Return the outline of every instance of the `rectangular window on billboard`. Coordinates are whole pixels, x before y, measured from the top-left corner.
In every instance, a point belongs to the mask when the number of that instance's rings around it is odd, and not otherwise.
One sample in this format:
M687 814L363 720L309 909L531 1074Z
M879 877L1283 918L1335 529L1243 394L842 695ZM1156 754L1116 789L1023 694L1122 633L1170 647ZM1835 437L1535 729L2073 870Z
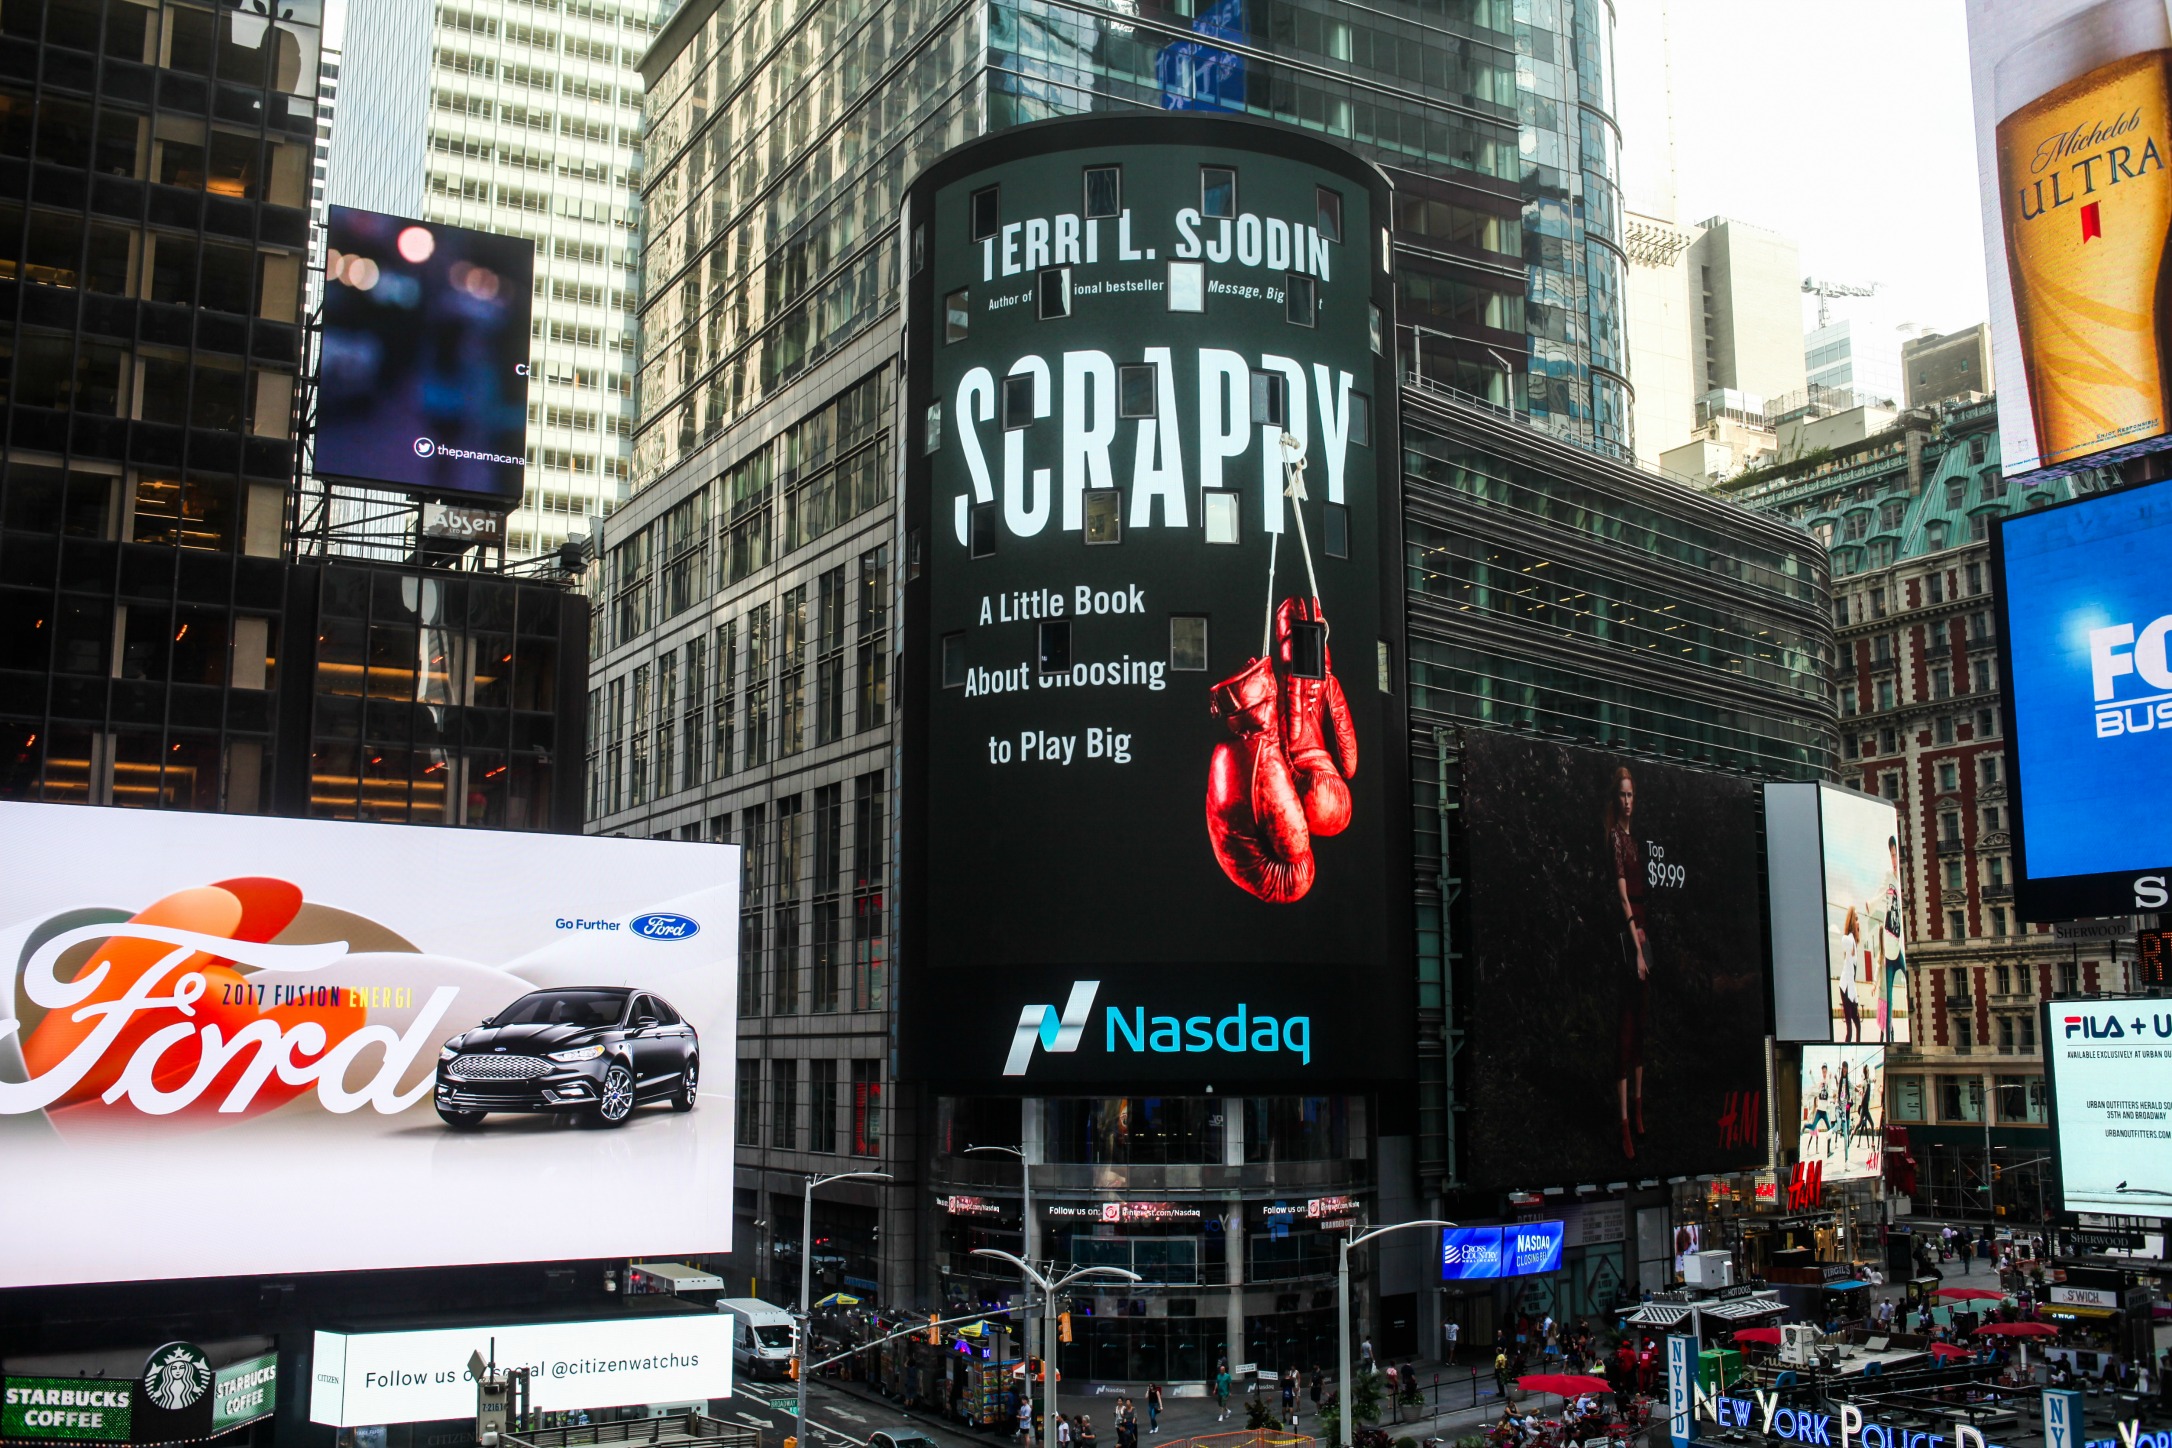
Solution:
M2010 819L2020 915L2027 920L2058 920L2159 910L2172 903L2172 814L2163 805L2172 788L2172 568L2172 482L2159 482L2097 495L2003 519L1994 537L1994 569L1999 581L2001 668L2010 734ZM1987 811L1986 829L2000 827Z
M738 870L731 846L20 803L1 803L0 1007L14 1068L0 1071L0 1131L7 1135L7 1190L0 1194L0 1287L720 1252L729 1250ZM228 1234L215 1254L170 1228L171 1203L213 1197L251 1202L246 1229ZM562 1190L566 1180L642 1183L599 1213L592 1194ZM416 1227L418 1204L518 1201L518 1211L431 1209Z
M334 205L329 211L314 467L322 477L366 482L438 496L516 503L523 494L535 247L525 239Z

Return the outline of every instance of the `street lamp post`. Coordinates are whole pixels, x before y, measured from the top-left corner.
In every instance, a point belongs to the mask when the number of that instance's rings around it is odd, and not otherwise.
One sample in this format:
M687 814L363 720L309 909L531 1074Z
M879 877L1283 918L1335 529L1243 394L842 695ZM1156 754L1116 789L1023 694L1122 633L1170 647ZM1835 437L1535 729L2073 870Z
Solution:
M807 1361L810 1356L811 1324L812 1199L816 1188L841 1180L870 1180L887 1182L894 1179L888 1172L867 1170L808 1177L803 1196L803 1232L801 1246L802 1261L799 1302L795 1317L794 1354L796 1389L794 1448L806 1448Z
M1339 1344L1339 1374L1337 1390L1340 1399L1338 1437L1341 1448L1351 1448L1353 1437L1354 1394L1352 1390L1352 1373L1350 1331L1351 1304L1350 1299L1349 1254L1352 1248L1372 1239L1396 1231L1421 1228L1453 1228L1456 1223L1435 1219L1422 1219L1384 1225L1342 1241L1339 1246L1337 1289Z
M979 1152L993 1152L1013 1155L1020 1161L1023 1185L1023 1198L1021 1224L1021 1238L1022 1254L1026 1260L1034 1260L1035 1221L1032 1211L1030 1160L1026 1156L1022 1148L997 1145L970 1145L965 1149L968 1154ZM1026 1352L1029 1357L1036 1354L1037 1348L1033 1335L1034 1319L1029 1315L1026 1320L1027 1334Z
M1074 1281L1091 1276L1111 1277L1132 1282L1143 1281L1139 1274L1126 1269L1104 1266L1080 1267L1053 1281L1020 1257L997 1249L975 1249L971 1254L1009 1262L1042 1291L1043 1340L1049 1349L1042 1357L1044 1380L1044 1448L1056 1448L1058 1409L1057 1374L1053 1350L1056 1338L1055 1305L1057 1294ZM1030 1379L1024 1383L1030 1389Z

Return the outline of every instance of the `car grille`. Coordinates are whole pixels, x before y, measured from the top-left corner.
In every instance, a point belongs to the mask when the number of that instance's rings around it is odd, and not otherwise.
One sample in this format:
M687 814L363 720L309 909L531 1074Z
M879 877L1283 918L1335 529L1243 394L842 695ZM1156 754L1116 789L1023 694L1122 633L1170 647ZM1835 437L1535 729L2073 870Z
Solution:
M459 1056L451 1063L448 1074L463 1080L491 1081L531 1080L548 1074L551 1068L548 1062L538 1057L519 1055L490 1055L473 1054Z

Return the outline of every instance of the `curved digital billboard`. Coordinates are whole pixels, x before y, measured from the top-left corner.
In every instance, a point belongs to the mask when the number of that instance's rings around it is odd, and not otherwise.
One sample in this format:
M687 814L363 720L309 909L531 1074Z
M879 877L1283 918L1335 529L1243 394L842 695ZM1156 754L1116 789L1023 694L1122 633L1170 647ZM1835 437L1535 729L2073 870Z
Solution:
M1321 1083L1408 1076L1408 1012L1378 1007L1409 992L1406 751L1401 700L1393 368L1384 350L1391 297L1384 253L1387 187L1377 169L1314 137L1220 117L1094 117L1016 129L952 153L914 183L907 202L906 609L903 935L906 1074L1024 1092L1057 1083Z
M2172 791L2172 567L2172 482L2160 482L2091 496L2001 519L1993 535L1994 567L2000 581L2001 646L2013 784L2018 903L2023 919L2042 921L2160 910L2172 903L2172 818L2163 803Z

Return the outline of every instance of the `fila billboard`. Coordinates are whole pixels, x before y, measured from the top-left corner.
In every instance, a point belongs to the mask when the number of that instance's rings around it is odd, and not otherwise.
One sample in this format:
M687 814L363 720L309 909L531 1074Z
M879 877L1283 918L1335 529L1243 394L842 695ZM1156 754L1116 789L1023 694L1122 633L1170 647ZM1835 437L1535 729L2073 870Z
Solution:
M1389 277L1383 266L1388 190L1378 170L1316 137L1224 117L1108 116L1022 127L951 152L914 183L906 206L908 391L902 416L906 537L902 917L906 1074L1021 1092L1088 1083L1352 1082L1407 1078L1413 1068L1406 1013L1364 1009L1406 988L1409 954L1407 839Z
M1994 568L2000 584L2000 637L2014 799L2014 840L2020 910L2025 920L2054 921L2162 910L2172 905L2172 813L2163 806L2172 789L2172 567L2172 482L2159 482L2094 495L2001 519L1993 534Z
M0 1193L0 1286L720 1252L729 1248L738 867L727 846L19 803L0 804L0 966L0 1131L6 1139L7 1190ZM172 1230L173 1203L215 1197L250 1204L216 1243ZM416 1203L518 1201L519 1210L435 1210L418 1226ZM638 1179L645 1186L595 1210L600 1184Z
M2055 1136L2061 1206L2067 1211L2162 1217L2172 1213L2172 1000L2096 998L2045 1002L2042 1032Z

